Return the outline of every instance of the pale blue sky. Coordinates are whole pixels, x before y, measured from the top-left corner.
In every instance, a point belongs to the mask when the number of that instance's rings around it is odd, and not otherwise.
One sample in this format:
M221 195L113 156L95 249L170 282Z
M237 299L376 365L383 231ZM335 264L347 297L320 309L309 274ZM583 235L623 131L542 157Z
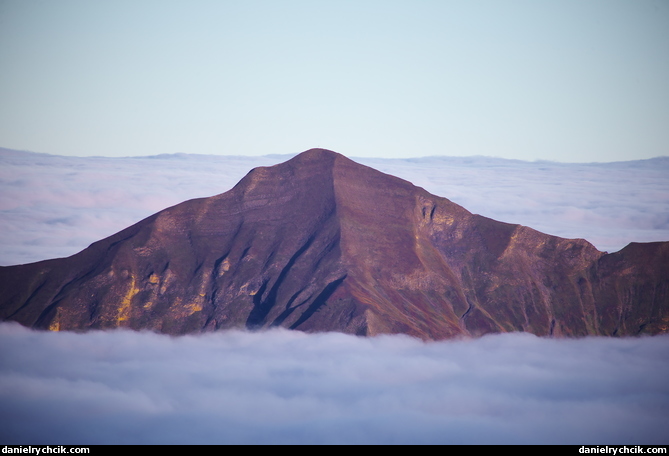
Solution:
M181 152L207 154L252 155L295 153L313 147L324 147L352 156L404 157L434 155L486 155L527 160L614 161L669 155L669 2L665 0L545 1L344 1L148 1L0 0L0 147L68 155L126 156Z

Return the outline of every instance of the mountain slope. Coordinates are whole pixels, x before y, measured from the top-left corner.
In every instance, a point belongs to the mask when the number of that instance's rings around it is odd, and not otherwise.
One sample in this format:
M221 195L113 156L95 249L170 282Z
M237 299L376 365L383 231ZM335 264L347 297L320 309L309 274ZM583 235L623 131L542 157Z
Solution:
M437 197L407 182L358 164L334 152L315 148L277 166L254 169L230 191L213 197L192 200L164 210L68 258L0 268L0 318L39 328L62 330L125 327L178 334L234 327L254 328L280 326L307 331L340 331L356 334L403 333L429 339L510 331L559 336L655 334L668 331L669 313L669 243L632 244L616 254L603 254L586 241L556 238L519 225L505 224L472 213L444 198Z

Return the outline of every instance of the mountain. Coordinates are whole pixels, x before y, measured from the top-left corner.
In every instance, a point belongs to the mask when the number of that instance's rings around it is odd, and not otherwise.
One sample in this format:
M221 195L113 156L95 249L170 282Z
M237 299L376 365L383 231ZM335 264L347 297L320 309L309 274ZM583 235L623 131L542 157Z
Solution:
M56 330L79 330L117 328L148 329L169 334L182 334L237 327L262 328L277 326L306 331L338 331L361 335L404 333L428 340L522 330L543 336L629 335L665 333L669 328L669 242L632 243L619 252L605 255L585 240L556 238L524 226L499 222L470 212L445 198L435 196L410 183L356 163L337 153L315 148L279 165L254 169L231 190L221 195L187 201L162 211L70 257L0 268L0 319L16 321L28 327Z

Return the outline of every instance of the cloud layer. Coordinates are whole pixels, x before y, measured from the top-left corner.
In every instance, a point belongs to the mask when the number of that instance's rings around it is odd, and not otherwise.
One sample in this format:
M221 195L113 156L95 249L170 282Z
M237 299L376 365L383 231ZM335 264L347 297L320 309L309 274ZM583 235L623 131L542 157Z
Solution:
M287 160L289 156L238 157L183 155L168 155L140 158L66 157L0 150L0 265L18 264L71 255L100 239L110 235L160 210L188 199L215 195L230 190L252 167L272 165ZM570 238L586 238L602 251L617 251L628 243L669 240L669 158L605 164L569 164L507 160L484 157L429 157L420 159L395 160L383 159L358 159L362 163L408 180L439 196L444 196L473 212L505 222L523 224L547 233Z
M189 199L218 194L230 190L252 167L273 165L290 157L229 157L174 155L142 158L66 157L12 151L0 148L0 230L4 234L0 240L0 265L18 264L72 255L98 240L111 235L160 210Z
M669 157L616 163L590 163L586 164L543 162L530 162L482 157L429 157L421 159L401 160L364 159L360 161L387 173L399 176L437 195L446 197L475 213L509 223L519 223L549 234L570 238L584 238L601 250L611 252L619 250L631 242L645 242L669 240L669 165Z
M362 338L335 333L311 334L281 330L259 333L232 331L197 336L173 337L138 332L38 333L9 323L0 325L1 364L0 371L1 441L22 444L168 443L445 443L666 444L669 416L669 338L552 340L525 334L494 335L475 340L428 343L401 336Z

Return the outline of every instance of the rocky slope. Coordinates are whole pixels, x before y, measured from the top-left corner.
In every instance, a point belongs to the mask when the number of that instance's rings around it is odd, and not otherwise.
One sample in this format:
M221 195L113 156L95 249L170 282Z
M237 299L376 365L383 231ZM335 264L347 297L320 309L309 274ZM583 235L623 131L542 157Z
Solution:
M629 245L619 252L604 255L585 240L556 238L520 225L505 224L472 213L444 198L434 196L408 182L361 165L329 150L313 149L277 166L254 169L230 191L213 197L188 201L160 212L68 258L0 268L0 319L13 320L30 327L57 330L81 330L123 327L181 334L236 327L258 328L279 326L306 331L339 331L356 334L404 333L430 340L498 332L519 331L558 336L659 334L669 330L669 242Z

